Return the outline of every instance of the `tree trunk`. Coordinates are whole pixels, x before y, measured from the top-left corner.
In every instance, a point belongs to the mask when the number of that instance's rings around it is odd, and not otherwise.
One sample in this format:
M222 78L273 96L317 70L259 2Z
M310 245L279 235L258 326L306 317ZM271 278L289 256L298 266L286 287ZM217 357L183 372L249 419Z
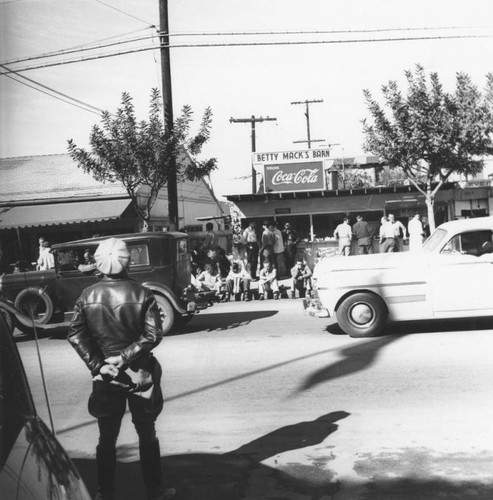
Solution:
M428 215L428 219L430 234L435 230L435 226L434 205L434 197L432 193L428 192L425 199L426 201L427 211Z

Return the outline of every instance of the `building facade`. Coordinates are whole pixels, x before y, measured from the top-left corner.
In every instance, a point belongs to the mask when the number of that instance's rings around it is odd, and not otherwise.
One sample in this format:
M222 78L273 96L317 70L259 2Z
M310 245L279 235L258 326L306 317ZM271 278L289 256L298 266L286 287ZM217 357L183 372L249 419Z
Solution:
M96 180L77 166L69 155L47 155L0 159L0 230L1 272L10 272L15 261L23 261L28 268L37 258L39 236L44 236L51 244L95 236L141 231L142 224L133 207L130 197L121 183L103 183ZM197 219L204 216L220 217L225 213L206 180L178 183L179 222L180 228L198 232L204 229L205 223ZM168 225L168 201L166 185L160 192L157 200L151 211L149 230L166 230ZM148 192L142 187L137 196L145 198Z

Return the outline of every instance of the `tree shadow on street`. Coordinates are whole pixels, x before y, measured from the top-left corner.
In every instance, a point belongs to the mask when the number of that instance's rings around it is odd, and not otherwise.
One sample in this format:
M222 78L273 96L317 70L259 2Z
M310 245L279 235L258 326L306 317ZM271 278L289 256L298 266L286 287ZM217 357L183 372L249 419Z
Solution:
M221 313L214 313L200 314L193 318L189 324L172 333L172 335L179 335L203 331L207 332L222 331L233 329L247 325L251 322L274 316L280 311L276 310L259 310L257 311L245 311Z
M358 372L368 368L375 362L381 349L400 338L397 336L388 336L370 340L340 349L337 353L344 358L326 367L316 371L306 378L302 385L298 388L297 392L305 391L319 384Z
M261 461L288 451L300 449L320 444L339 428L337 422L350 415L344 411L334 411L309 422L301 422L278 429L248 443L233 451L220 455L201 453L170 456L162 458L162 464L166 486L177 488L176 500L240 500L244 498L267 499L289 499L307 495L314 500L335 494L340 487L332 471L317 464L309 465L297 464L291 468L286 466L278 469L263 465ZM139 462L119 462L117 468L117 497L121 500L131 500L145 498L144 494ZM94 459L75 459L74 461L91 492L96 490ZM128 456L136 452L119 448L119 457L127 451Z

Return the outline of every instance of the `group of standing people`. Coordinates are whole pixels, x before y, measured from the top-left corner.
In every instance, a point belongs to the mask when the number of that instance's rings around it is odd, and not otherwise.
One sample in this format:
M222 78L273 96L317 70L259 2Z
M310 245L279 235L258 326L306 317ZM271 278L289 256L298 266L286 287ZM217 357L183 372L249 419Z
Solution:
M257 225L255 221L251 221L246 228L235 233L232 258L228 270L224 272L209 258L205 260L203 265L197 275L192 277L192 282L198 290L213 292L218 300L227 301L232 297L240 297L249 302L252 298L251 289L251 281L258 281L258 291L259 299L263 300L271 296L275 299L280 299L279 278L292 276L292 296L296 297L296 290L302 298L310 287L310 281L311 271L302 259L296 259L298 240L296 233L289 222L285 222L282 231L273 220L265 220L261 232L257 232ZM214 237L206 235L201 247L203 257L210 254L214 247Z
M285 223L281 231L275 222L266 220L263 224L262 231L259 236L257 232L257 226L255 221L251 221L246 229L243 231L241 244L245 246L246 253L245 257L249 272L254 280L257 276L257 270L260 270L266 260L277 269L278 274L283 275L287 274L294 264L297 249L298 239L295 231L289 222Z
M419 251L426 235L426 231L421 220L419 213L415 213L414 217L409 221L407 228L391 214L382 217L378 234L380 246L380 253L395 252L403 251L403 242L409 238L409 250L413 252ZM361 215L356 215L357 222L351 227L348 216L344 217L343 222L337 226L334 232L334 237L338 239L339 243L339 251L341 255L347 256L351 255L353 240L357 240L358 254L364 254L373 253L373 240L376 235L368 223Z

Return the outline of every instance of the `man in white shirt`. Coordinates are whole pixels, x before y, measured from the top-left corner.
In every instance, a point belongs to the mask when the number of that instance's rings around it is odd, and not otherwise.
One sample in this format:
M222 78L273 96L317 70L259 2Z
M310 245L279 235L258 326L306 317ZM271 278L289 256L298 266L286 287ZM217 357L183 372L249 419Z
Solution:
M409 250L412 252L418 251L421 249L423 241L424 232L422 223L420 219L420 214L416 213L413 218L409 222L408 226L409 238Z
M344 216L343 222L337 226L334 232L334 237L339 240L339 250L341 255L349 256L351 254L351 250L352 230L349 224L349 218Z
M405 227L400 221L396 221L393 214L388 214L388 222L381 225L380 232L380 242L382 246L380 250L384 253L389 252L395 252L402 251L402 246L400 249L399 247L401 231L405 238L407 238L407 232Z

